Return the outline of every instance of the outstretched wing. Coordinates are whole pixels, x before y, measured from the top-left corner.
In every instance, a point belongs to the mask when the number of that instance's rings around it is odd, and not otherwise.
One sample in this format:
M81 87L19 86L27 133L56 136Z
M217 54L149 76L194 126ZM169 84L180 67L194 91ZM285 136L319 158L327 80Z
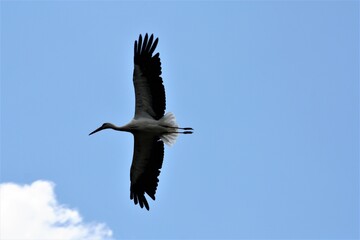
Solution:
M154 136L134 133L134 151L130 174L131 185L130 188L130 198L134 201L135 205L139 203L141 208L145 207L149 211L149 205L145 196L145 192L149 196L155 201L155 195L159 180L157 179L160 174L160 170L162 166L164 154L164 144L159 138Z
M153 57L153 53L158 43L158 39L157 37L153 43L153 33L149 39L147 33L143 41L141 34L139 37L138 41L135 41L134 48L134 67L133 80L135 91L135 97L136 101L135 108L135 114L134 118L136 119L140 117L151 117L158 120L164 115L166 105L165 92L161 75L161 64L158 52Z

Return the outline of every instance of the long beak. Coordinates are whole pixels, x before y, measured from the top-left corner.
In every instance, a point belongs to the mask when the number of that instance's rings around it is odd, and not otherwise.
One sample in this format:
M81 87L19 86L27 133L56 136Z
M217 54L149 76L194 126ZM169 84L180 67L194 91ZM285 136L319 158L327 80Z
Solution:
M101 127L100 127L89 134L89 136L95 133L104 129L102 125Z

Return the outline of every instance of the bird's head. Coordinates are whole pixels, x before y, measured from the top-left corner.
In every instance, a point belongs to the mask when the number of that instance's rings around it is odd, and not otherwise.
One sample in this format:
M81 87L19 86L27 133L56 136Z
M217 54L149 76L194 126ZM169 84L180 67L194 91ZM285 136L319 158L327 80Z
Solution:
M114 125L110 123L104 123L103 125L95 130L88 135L91 135L102 130L110 128L114 128Z

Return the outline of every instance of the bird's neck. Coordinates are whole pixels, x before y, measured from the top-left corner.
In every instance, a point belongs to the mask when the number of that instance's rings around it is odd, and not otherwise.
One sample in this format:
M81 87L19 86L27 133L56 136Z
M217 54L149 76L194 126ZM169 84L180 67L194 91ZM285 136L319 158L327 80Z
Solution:
M110 128L117 131L121 131L130 132L130 127L129 129L126 125L124 126L117 126L113 124L112 125Z

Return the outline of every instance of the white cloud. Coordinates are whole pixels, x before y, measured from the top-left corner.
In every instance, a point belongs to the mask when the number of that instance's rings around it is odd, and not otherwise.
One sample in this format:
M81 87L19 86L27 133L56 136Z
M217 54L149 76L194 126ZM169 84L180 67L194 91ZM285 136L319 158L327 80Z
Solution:
M112 233L110 229L104 224L100 223L84 223L78 211L64 206L58 203L54 191L54 184L47 181L36 181L29 185L20 185L12 183L4 183L0 184L0 240L20 239L25 240L41 239L52 240L98 240L111 239Z

